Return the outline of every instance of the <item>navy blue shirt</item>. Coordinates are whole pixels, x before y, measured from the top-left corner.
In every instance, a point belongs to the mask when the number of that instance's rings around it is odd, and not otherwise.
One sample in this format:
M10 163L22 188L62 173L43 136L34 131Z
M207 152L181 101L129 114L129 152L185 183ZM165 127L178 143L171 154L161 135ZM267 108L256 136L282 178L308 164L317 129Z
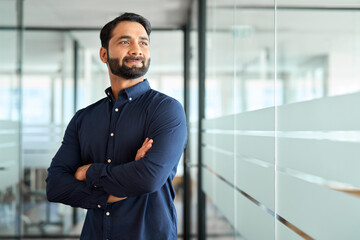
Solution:
M55 156L48 171L47 186L47 196L49 201L62 203L88 209L83 229L81 235L81 239L112 239L116 240L177 239L177 220L174 202L175 193L172 182L176 172L178 163L184 149L187 136L187 130L184 111L180 103L174 99L150 88L148 81L144 81L130 88L120 91L116 102L112 94L111 87L106 90L107 97L77 112L68 125L62 144ZM146 137L154 140L152 148L147 152L145 157L135 162L136 152L142 145ZM93 163L86 173L86 182L79 181L74 178L74 174L78 167L89 163ZM107 203L107 199L110 194L117 197L127 197L126 199L113 203Z

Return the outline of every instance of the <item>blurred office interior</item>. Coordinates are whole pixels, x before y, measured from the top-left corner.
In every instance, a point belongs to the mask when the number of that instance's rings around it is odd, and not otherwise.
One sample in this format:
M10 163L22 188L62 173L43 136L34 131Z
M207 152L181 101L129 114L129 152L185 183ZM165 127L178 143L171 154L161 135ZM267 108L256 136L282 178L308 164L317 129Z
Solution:
M360 238L360 112L358 104L360 99L360 0L141 0L127 1L103 0L0 0L0 239L78 239L86 211L46 201L45 181L51 160L59 147L67 124L76 111L104 97L104 91L109 85L106 66L99 60L99 31L104 24L124 12L135 12L149 19L153 27L151 35L151 65L147 77L152 88L163 92L179 100L183 105L188 119L189 139L173 183L177 193L175 201L178 217L178 239L241 240L290 240L295 239L355 240Z

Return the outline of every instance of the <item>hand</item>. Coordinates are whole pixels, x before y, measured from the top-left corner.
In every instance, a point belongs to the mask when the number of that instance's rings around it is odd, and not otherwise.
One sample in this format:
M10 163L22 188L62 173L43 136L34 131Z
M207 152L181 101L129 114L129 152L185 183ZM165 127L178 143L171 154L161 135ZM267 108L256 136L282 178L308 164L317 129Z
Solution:
M109 195L108 200L107 202L110 203L112 203L126 199L128 197L119 198L112 195Z
M135 159L137 161L144 157L145 157L145 156L147 152L152 146L153 140L148 138L146 138L140 149L138 149Z
M85 181L86 179L86 173L88 169L92 164L86 164L88 165L84 165L78 168L75 173L74 176L77 180L81 181Z

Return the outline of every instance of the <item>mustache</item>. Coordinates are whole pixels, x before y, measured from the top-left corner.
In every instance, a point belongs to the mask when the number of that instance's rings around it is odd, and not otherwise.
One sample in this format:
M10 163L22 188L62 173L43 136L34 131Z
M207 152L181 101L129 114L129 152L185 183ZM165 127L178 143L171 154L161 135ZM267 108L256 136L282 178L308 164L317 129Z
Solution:
M123 61L129 61L127 60L134 61L140 61L144 62L145 61L144 57L125 57L124 56Z

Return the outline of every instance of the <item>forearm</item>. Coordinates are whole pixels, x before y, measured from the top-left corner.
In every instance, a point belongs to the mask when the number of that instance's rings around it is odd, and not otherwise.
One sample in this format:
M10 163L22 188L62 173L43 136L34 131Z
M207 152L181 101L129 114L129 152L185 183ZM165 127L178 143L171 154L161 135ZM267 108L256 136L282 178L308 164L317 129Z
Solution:
M50 168L47 180L46 179L47 185L46 189L47 191L47 197L50 202L56 202L65 204L69 205L73 207L79 207L88 209L95 208L104 207L107 202L109 194L102 190L103 189L90 188L83 182L76 180L72 174L63 171L59 169L54 168Z
M113 165L97 163L91 165L86 174L86 181L89 187L101 187L110 194L120 197L128 196L129 197L150 193L155 191L162 187L168 178L174 173L179 160L181 156L186 138L186 132L182 129L179 134L171 135L171 138L166 137L155 139L153 148L149 150L145 157L138 161L133 161L125 164L117 165ZM174 135L179 142L175 142Z
M183 112L182 107L178 102L170 101L162 103L154 116L148 130L148 137L154 141L153 145L143 158L138 161L134 161L119 165L115 165L102 163L93 163L86 173L86 183L90 188L95 186L103 188L108 193L120 197L129 197L136 196L153 192L161 188L169 177L174 175L176 170L177 165L185 146L187 135L187 129L185 120L185 116Z

